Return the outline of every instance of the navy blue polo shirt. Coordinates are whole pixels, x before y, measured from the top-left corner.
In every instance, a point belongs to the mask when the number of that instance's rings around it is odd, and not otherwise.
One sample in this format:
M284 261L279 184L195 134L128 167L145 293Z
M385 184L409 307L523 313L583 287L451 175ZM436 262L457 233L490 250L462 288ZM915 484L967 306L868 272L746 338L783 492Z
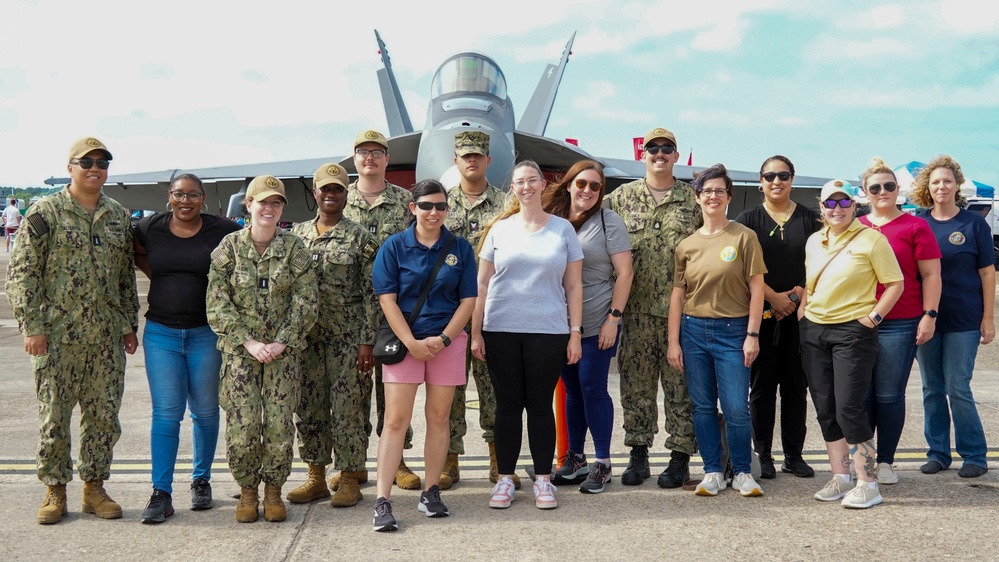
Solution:
M440 254L442 240L454 236L442 225L442 239L429 248L417 242L414 223L407 229L391 236L381 245L375 260L372 273L373 288L377 295L396 294L399 307L407 317L416 305L429 274ZM439 335L450 321L462 298L477 297L477 272L474 252L469 242L457 236L433 284L428 297L419 315L411 327L414 337L420 339Z

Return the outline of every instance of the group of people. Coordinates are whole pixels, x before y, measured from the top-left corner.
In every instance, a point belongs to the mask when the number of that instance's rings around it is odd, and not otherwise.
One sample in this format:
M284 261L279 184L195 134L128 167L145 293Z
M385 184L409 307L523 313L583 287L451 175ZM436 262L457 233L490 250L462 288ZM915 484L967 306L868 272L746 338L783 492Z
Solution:
M76 403L82 408L79 476L85 481L82 510L106 519L121 517L121 508L104 489L119 428L125 357L137 349L138 304L133 263L151 279L143 342L152 406L152 493L141 520L157 524L174 514L172 494L181 420L189 408L193 426L192 510L212 508L211 471L223 407L226 413L226 456L240 492L235 519L248 523L260 518L260 481L265 521L286 519L282 488L290 474L295 437L309 476L285 497L295 504L329 498L333 507L357 506L368 478L365 460L372 428L379 434L373 527L377 531L397 530L391 488L422 489L416 508L430 518L450 514L441 494L461 479L458 458L464 451L466 382L473 377L479 397L481 428L490 452L490 508L505 509L515 500L525 411L536 508L557 508L556 483L579 482L580 493L601 493L611 478L610 446L615 415L607 384L611 359L618 354L625 439L631 454L620 483L636 486L651 476L649 451L658 428L657 392L662 386L670 462L656 481L664 489L690 485L698 496L715 496L730 485L745 497L764 494L752 471L754 448L762 480L776 477L773 447L778 392L781 400L782 471L806 478L815 472L802 458L809 390L834 475L814 498L863 509L882 502L879 486L899 482L893 464L905 417L905 390L913 360L919 359L923 386L928 474L950 468L952 420L964 478L986 473L986 441L970 387L977 345L994 340L994 275L991 233L983 218L960 208L961 168L948 156L933 159L916 179L914 200L928 210L915 218L897 209L898 179L878 158L860 176L871 212L857 220L853 188L840 179L823 186L818 212L791 199L794 165L779 154L766 160L760 170L761 205L727 219L734 184L721 163L706 169L690 185L674 177L678 141L672 131L656 127L643 138L646 175L609 193L601 164L583 159L550 185L536 162L522 161L512 169L508 196L488 182L489 135L475 131L456 134L454 161L462 178L450 189L435 180L420 181L410 192L385 180L389 143L378 131L361 131L354 143L355 180L337 163L322 164L312 177L317 216L286 231L278 227L287 198L283 181L273 176L254 177L246 191L249 228L203 212L204 186L193 174L178 174L170 184L167 210L144 219L132 230L126 210L101 192L113 155L98 138L79 139L69 153L70 186L30 208L8 270L7 294L32 359L40 410L39 479L49 487L36 521L57 524L67 512L66 484L72 477L68 425ZM411 423L418 387L425 383L424 479L407 468L402 453L413 445ZM555 471L554 391L560 379L565 386L569 452ZM406 355L378 361L383 334L390 334ZM705 474L699 482L690 481L689 457L700 450ZM594 444L593 464L583 451L588 431ZM376 394L377 425L370 422L372 391Z

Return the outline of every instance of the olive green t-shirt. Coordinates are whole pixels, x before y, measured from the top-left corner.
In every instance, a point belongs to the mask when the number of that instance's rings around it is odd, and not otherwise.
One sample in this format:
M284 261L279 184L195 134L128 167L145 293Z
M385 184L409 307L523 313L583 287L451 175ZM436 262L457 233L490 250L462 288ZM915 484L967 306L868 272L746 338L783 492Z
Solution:
M749 279L753 276L767 273L761 247L755 232L741 224L732 221L721 231L712 235L701 234L699 230L680 242L676 249L674 287L684 287L686 291L683 307L683 314L701 318L738 318L748 316L750 303Z

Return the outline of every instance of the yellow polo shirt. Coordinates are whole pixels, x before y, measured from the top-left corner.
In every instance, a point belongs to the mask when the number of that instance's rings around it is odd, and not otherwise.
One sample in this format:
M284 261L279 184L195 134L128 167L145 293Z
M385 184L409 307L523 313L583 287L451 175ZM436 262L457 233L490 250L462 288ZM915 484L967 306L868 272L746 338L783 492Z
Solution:
M805 315L810 321L820 324L837 324L859 319L869 314L876 304L876 289L878 282L885 284L904 280L901 271L888 240L874 229L865 227L855 218L846 231L838 236L833 235L827 227L812 235L806 243L806 288L808 292ZM864 229L846 248L830 261L830 257L852 237L858 229ZM816 277L828 261L829 263L816 284Z

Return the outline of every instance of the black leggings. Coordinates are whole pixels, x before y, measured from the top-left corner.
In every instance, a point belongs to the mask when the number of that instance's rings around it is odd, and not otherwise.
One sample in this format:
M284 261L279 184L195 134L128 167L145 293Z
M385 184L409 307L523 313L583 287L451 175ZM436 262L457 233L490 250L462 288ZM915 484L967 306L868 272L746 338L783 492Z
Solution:
M500 332L483 332L486 351L486 361L495 392L497 406L494 433L498 470L499 474L513 474L521 451L523 424L523 411L527 410L528 440L536 475L550 475L552 471L556 440L553 406L553 394L561 372L567 361L566 350L569 334L532 334Z

